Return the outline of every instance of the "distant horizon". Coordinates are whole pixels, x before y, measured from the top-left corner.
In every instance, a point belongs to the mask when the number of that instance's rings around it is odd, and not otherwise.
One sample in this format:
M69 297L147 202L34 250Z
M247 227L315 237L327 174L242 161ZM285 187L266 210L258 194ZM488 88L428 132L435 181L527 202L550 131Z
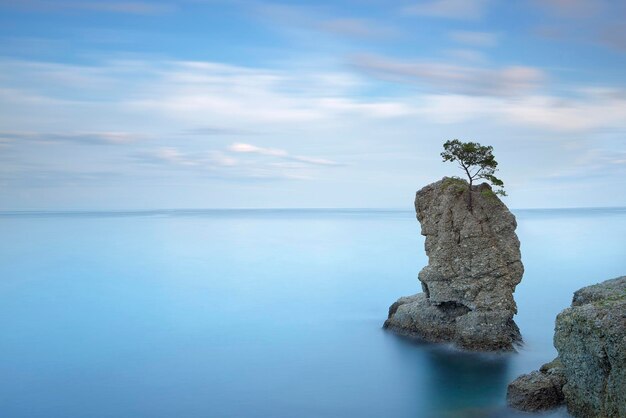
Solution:
M171 212L202 212L219 211L223 212L232 211L324 211L378 211L401 212L414 212L414 208L380 207L272 207L240 207L224 208L215 207L211 208L166 208L126 209L122 208L114 209L51 209L53 210L42 209L0 210L0 216L4 215L25 214L99 214L113 213L118 214L166 213ZM626 206L600 206L594 207L591 206L587 207L538 207L516 208L508 208L512 211L571 210L607 210L622 209L626 210Z

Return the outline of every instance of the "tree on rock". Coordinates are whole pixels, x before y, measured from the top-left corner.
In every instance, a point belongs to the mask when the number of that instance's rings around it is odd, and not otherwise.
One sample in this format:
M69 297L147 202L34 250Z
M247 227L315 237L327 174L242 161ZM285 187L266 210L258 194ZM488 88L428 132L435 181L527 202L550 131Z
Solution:
M464 171L469 179L468 204L471 211L472 207L472 186L474 180L482 179L486 180L495 186L500 188L494 192L505 197L506 193L503 188L504 184L502 180L498 179L494 174L497 170L498 163L492 153L494 147L490 146L483 146L475 142L462 142L457 139L446 141L443 146L445 151L441 153L443 161L457 162Z

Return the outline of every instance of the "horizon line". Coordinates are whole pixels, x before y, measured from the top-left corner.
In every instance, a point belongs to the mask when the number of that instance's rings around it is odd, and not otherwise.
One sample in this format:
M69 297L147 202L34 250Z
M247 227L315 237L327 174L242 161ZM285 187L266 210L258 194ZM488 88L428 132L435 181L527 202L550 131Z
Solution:
M309 211L377 211L400 212L413 212L414 208L374 207L234 207L232 208L165 208L143 209L32 209L0 210L0 216L23 215L51 215L94 214L156 214L179 213L186 212L190 213L211 212L260 212L281 211L286 212ZM579 207L543 207L521 208L508 208L512 211L556 211L579 210L605 210L626 209L626 206L583 206Z

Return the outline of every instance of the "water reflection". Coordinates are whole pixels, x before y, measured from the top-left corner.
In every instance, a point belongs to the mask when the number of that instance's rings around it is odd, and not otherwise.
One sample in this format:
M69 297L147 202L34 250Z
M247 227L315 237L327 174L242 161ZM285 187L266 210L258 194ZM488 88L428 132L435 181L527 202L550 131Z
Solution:
M420 404L415 406L419 416L437 418L510 417L512 412L505 407L505 390L510 377L510 363L512 354L484 354L463 352L447 346L424 343L390 333L390 338L394 339L397 351L407 367L414 366L416 383L415 389L421 391L415 395ZM416 361L416 352L419 352L420 360Z
M492 416L502 408L502 401L505 395L504 390L508 382L510 355L486 355L466 353L461 353L455 350L435 347L424 350L427 360L424 370L427 380L432 383L427 386L429 390L425 398L431 406L427 409L438 411L438 416L459 417Z

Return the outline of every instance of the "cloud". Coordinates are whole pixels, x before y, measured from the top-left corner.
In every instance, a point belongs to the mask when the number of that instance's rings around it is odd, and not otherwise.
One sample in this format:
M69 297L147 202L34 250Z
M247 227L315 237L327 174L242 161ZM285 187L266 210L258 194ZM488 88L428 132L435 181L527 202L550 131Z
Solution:
M242 143L234 143L229 148L230 151L240 153L253 153L270 156L285 157L289 155L285 150L266 148L258 147L253 145Z
M598 41L602 44L622 52L626 52L626 23L621 22L619 23L609 24L603 27L598 37Z
M160 164L164 163L170 165L191 168L198 168L207 170L226 167L233 167L237 165L237 160L229 157L218 151L210 151L199 153L186 153L174 147L161 147L154 150L139 152L134 154L135 158L143 162L155 164Z
M235 180L250 181L289 179L294 180L307 180L316 177L316 170L323 166L337 166L341 164L330 160L297 155L292 155L283 149L266 148L244 143L234 143L225 150L211 150L200 152L185 152L176 147L161 147L134 153L132 156L136 161L153 166L155 169L164 170L176 169L194 173L198 175L227 180ZM239 156L235 158L233 154Z
M368 74L382 79L405 83L420 85L437 92L484 96L514 96L524 94L537 88L545 78L545 74L541 70L530 67L517 66L494 69L471 67L432 62L417 62L403 61L372 55L363 55L354 58L352 63L355 67Z
M253 124L290 124L335 119L347 115L362 117L385 118L398 116L406 113L401 104L393 101L372 100L352 94L355 87L354 76L342 73L299 72L240 67L208 62L175 62L166 64L159 71L159 78L148 87L151 93L125 103L130 109L157 112L167 118L178 118L190 123L202 123L209 115L222 123L232 123L236 120L239 126Z
M575 132L580 131L590 131L594 129L600 129L617 128L626 129L626 95L621 91L613 89L586 89L579 91L577 96L566 98L539 95L527 97L503 109L505 115L516 121L554 130Z
M332 33L355 38L372 39L388 39L393 38L399 35L399 31L397 29L390 27L381 25L374 21L367 19L345 18L333 19L322 21L317 25L321 30Z
M401 102L360 95L359 90L366 86L366 80L348 71L320 71L307 68L288 68L275 70L222 64L213 62L150 60L110 60L91 65L63 64L0 59L0 104L7 110L0 115L0 124L4 122L13 129L26 131L34 123L28 115L34 113L42 116L36 120L37 130L51 130L60 125L72 126L83 133L98 129L104 130L113 123L132 120L132 126L155 136L161 135L158 128L171 130L173 126L215 126L235 132L269 132L278 129L296 129L304 122L339 121L347 117L366 118L391 118L406 115L408 110ZM100 114L100 118L93 118L93 114Z
M319 18L320 14L320 7L315 7L299 5L279 3L261 1L248 3L249 11L253 17L258 17L276 23L294 25L308 25L313 21Z
M534 0L535 5L549 12L561 17L578 18L587 18L600 13L605 10L608 5L604 0Z
M580 132L592 132L596 130L616 129L626 131L626 96L621 91L613 89L583 89L570 93L573 97L565 98L547 95L533 94L517 97L486 97L448 94L444 95L438 94L423 96L422 114L432 120L446 124L456 124L467 121L480 119L486 123L509 124L557 132L573 133Z
M469 49L452 49L444 51L445 55L451 58L456 62L461 61L470 62L474 64L483 63L487 62L487 58L483 52Z
M114 182L120 182L125 177L117 171L109 171L66 169L60 169L36 167L30 167L26 169L21 168L8 171L4 170L0 171L0 184L9 185L13 187L24 188L40 188L44 189L52 187L91 187L105 185Z
M492 47L498 45L498 36L496 33L488 32L466 31L454 31L449 34L451 39L457 42L477 47Z
M21 0L17 2L11 2L10 7L24 9L29 11L46 12L59 12L74 11L106 13L132 14L141 15L151 15L168 13L177 9L173 3L163 3L156 1L147 2L143 1L87 0L77 1L37 0Z
M169 61L108 61L92 66L66 64L62 68L55 64L11 61L0 74L0 123L6 130L3 137L12 142L71 142L87 144L127 144L149 139L165 145L162 131L177 132L185 137L183 142L207 140L211 137L239 136L257 133L280 135L285 141L295 135L310 138L314 135L328 136L330 132L345 132L346 127L383 126L385 120L401 123L455 124L466 121L483 120L493 124L510 124L562 132L587 132L608 128L626 129L626 100L622 90L588 90L560 88L561 96L549 93L545 73L532 67L486 67L478 61L463 65L423 61L403 61L377 56L356 56L351 61L362 75L346 72L318 72L307 69L289 69L271 70L209 62ZM258 155L312 167L338 164L328 159L304 156L279 149L257 147L219 151L227 157ZM182 155L164 151L149 156L179 167L219 166L219 157L186 153ZM400 88L387 90L385 95L371 94L371 89L380 87L379 80L400 83ZM74 74L82 74L81 84L74 86L65 80ZM58 126L73 126L76 131L64 132ZM107 131L105 126L120 126L120 132ZM107 85L105 100L100 92ZM262 170L272 170L266 163ZM35 121L31 114L39 115Z
M219 127L213 126L203 126L190 129L186 129L183 133L187 135L208 136L217 136L252 135L258 133L253 131L234 128Z
M540 179L544 181L560 183L578 182L594 178L611 179L620 179L626 177L626 152L620 151L595 148L590 148L578 154L567 166L549 173Z
M113 145L126 144L142 140L146 138L146 136L128 132L59 132L53 133L31 132L12 132L0 132L0 140L3 140L12 142L17 141L31 141L52 143L61 142L70 142L89 145Z
M408 6L404 9L405 13L415 15L433 17L456 19L477 19L482 17L486 12L492 0L428 0Z
M270 27L275 30L285 31L288 37L298 36L303 30L309 32L305 37L310 38L312 32L320 32L326 35L333 35L337 38L344 38L362 40L387 40L397 38L403 33L398 27L383 23L377 19L353 17L352 12L347 16L341 16L342 13L337 11L329 12L328 7L305 5L282 4L267 2L251 3L252 16L270 23Z
M326 159L294 155L289 154L287 151L280 149L266 148L244 143L234 143L229 148L230 151L236 153L243 153L256 154L280 158L299 162L313 165L330 166L336 166L341 164L334 161Z
M548 21L538 26L534 29L535 34L546 39L570 41L579 44L593 44L607 47L619 52L626 52L626 25L623 21L626 17L626 2L620 1L594 0L534 0L534 6L547 12L549 18L552 14L553 19L542 19Z

